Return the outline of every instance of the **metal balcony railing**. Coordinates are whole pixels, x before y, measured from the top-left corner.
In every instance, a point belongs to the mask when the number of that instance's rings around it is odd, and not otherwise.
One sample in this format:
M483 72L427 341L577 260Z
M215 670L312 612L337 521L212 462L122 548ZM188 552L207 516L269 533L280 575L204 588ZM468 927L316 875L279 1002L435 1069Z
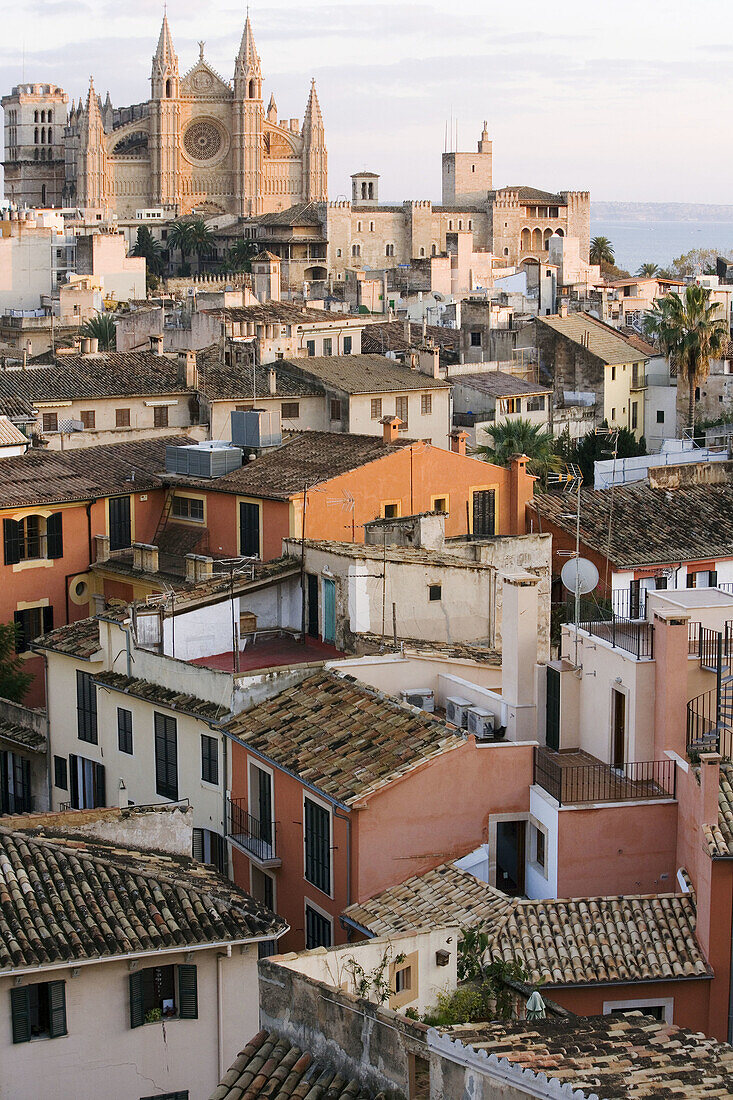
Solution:
M262 863L270 863L277 860L276 850L277 822L256 818L247 811L246 800L227 798L227 834L230 839Z
M676 793L676 769L674 760L665 760L638 762L625 762L615 767L604 763L575 765L560 762L560 754L538 746L534 752L534 782L543 788L561 805L584 803L629 801L674 798Z

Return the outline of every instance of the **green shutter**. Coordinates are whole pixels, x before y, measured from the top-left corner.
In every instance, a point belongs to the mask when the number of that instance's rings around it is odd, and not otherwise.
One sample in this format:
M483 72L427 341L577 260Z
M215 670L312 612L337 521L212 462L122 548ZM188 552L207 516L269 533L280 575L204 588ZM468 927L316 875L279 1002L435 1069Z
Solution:
M143 971L137 971L129 975L130 1020L130 1028L136 1028L143 1025L145 1021L144 1001L143 992Z
M20 561L20 527L19 523L11 519L4 519L3 524L4 546L4 559L6 565L15 564Z
M12 1031L14 1044L30 1041L31 1031L28 986L12 987L11 995Z
M46 525L47 545L47 557L50 559L62 558L63 554L62 512L52 514L48 517Z
M67 1035L65 993L65 984L63 980L48 982L49 1014L49 1033L51 1038Z
M193 965L179 965L178 968L179 1019L198 1019L197 989L197 967Z

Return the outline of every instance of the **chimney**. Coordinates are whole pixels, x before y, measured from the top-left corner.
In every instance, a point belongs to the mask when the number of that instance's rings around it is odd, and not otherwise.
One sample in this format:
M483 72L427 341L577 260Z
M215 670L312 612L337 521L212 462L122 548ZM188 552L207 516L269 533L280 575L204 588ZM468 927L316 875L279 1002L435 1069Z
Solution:
M110 556L110 537L106 535L95 535L96 551L96 563L103 563L109 560Z
M139 543L133 543L133 567L135 570L150 574L157 574L159 567L158 557L159 557L158 547L154 545Z
M81 354L85 356L90 354L91 346L91 339L87 337L83 337L81 340Z
M185 555L185 577L186 583L194 584L196 580L196 566L198 555L190 553Z
M178 379L180 383L188 388L196 388L198 384L197 359L196 352L191 350L186 350L178 352Z
M722 758L719 753L702 753L700 757L700 776L702 811L700 824L709 826L718 825L719 803L720 763Z
M277 377L275 367L270 367L268 370L268 391L271 396L275 396L277 391Z
M510 535L523 535L526 530L525 508L533 495L534 477L527 472L527 464L529 460L526 455L511 455L510 488Z
M90 348L90 354L98 355L99 347L99 340L95 337L89 338Z
M464 456L466 455L466 445L468 433L461 429L454 429L450 434L450 447L452 452Z
M505 573L502 578L502 698L505 704L504 719L509 740L530 741L536 737L535 667L537 662L538 594L538 576L527 572Z
M209 556L198 555L196 566L196 580L199 582L211 579L213 575L213 558Z
M395 443L398 437L399 427L402 422L397 416L384 416L380 422L383 426L383 443L390 444Z
M150 336L150 349L152 353L159 355L163 355L164 339L163 335L154 334Z
M568 315L568 303L565 301L560 303L559 310L559 316L562 318L566 318Z
M653 616L654 638L654 759L663 759L666 752L671 751L685 759L687 748L687 732L686 728L687 700L688 636L690 613L682 611L667 611L655 606Z

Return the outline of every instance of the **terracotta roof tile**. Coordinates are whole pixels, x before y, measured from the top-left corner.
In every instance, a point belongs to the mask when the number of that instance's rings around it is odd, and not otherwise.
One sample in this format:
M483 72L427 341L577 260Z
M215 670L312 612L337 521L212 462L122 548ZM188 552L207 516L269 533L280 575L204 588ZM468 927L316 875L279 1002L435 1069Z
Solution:
M720 771L718 822L714 825L704 825L703 830L707 842L709 853L712 858L724 858L733 856L733 764L721 764Z
M101 651L99 620L94 617L61 626L34 640L33 648L47 649L88 660Z
M361 345L363 354L383 354L387 351L406 351L410 348L423 343L422 326L417 323L410 323L410 341L405 339L405 323L400 321L369 324L362 333ZM426 326L426 337L442 349L458 351L460 334L457 330L438 326Z
M298 358L285 361L285 369L307 376L311 376L325 386L334 387L350 394L381 393L431 389L450 389L449 382L429 376L377 353Z
M0 415L0 447L25 445L30 446L30 441L10 419L7 415ZM2 408L2 401L0 401L0 408Z
M59 962L102 958L234 940L275 936L285 931L285 922L207 866L186 858L132 850L67 834L57 836L47 830L16 831L0 828L0 970L30 969Z
M28 752L40 753L46 751L47 743L46 736L31 726L6 719L0 719L0 740L13 745Z
M464 738L455 729L427 713L405 705L345 676L329 671L318 673L228 722L225 728L256 752L300 777L338 801L350 803L380 788L424 762L464 743Z
M466 386L491 396L540 395L552 394L552 390L533 382L529 382L518 376L496 370L492 370L481 373L464 375L456 375L453 379L454 385Z
M641 351L616 330L586 313L570 313L566 317L556 316L542 316L537 318L538 323L552 330L559 335L579 345L586 339L589 353L607 365L614 365L632 363L649 358L650 353Z
M94 675L95 682L108 689L145 700L161 707L189 714L207 721L215 722L219 721L230 713L227 707L216 704L185 692L177 692L148 681L112 672L104 672Z
M101 352L92 356L63 355L52 365L0 372L0 409L7 401L18 400L26 402L101 398L128 395L180 393L187 389L179 380L177 360L150 352Z

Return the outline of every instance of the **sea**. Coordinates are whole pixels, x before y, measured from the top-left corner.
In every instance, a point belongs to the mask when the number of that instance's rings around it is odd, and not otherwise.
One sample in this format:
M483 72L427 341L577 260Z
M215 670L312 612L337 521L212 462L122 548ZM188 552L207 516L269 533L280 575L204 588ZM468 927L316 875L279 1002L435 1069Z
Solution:
M595 217L591 211L591 236L606 236L614 248L616 265L634 274L643 263L654 262L664 269L675 258L694 249L713 249L733 256L733 220L724 222L678 220L659 220Z

